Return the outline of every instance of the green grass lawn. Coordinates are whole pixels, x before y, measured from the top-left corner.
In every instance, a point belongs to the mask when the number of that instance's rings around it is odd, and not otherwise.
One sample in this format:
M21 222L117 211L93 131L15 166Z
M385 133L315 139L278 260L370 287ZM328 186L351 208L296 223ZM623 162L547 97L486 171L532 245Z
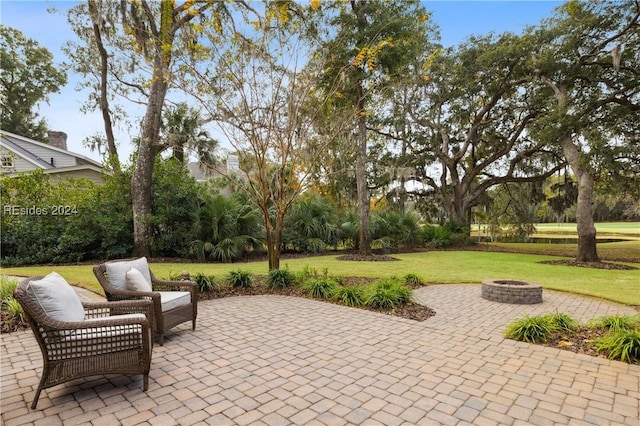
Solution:
M630 305L640 305L640 269L628 270L607 270L540 264L541 260L559 259L558 257L546 255L468 251L432 251L428 252L399 254L393 256L400 261L372 262L338 261L334 255L281 260L281 267L288 267L292 272L300 271L306 267L314 268L321 274L325 269L332 275L373 277L402 276L408 273L418 274L426 283L479 283L485 278L504 278L535 281L542 284L544 288L570 292L602 298ZM153 273L161 279L185 270L192 274L202 273L222 279L232 270L243 270L258 274L266 274L268 269L267 261L232 264L164 263L152 263ZM44 275L55 270L72 283L99 292L100 288L92 272L92 265L67 266L68 265L3 268L2 274L23 276Z
M600 238L621 238L640 241L640 222L601 222L595 224L597 235ZM535 223L536 231L531 237L556 237L560 238L573 237L577 237L577 229L575 223ZM477 235L478 225L476 224L471 227L472 235ZM486 229L486 225L480 225L480 229Z

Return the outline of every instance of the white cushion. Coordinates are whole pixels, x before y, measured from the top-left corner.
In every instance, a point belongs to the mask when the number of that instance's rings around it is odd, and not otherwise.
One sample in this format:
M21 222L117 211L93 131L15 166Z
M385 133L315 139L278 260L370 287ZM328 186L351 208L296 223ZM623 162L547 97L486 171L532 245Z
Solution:
M53 359L64 359L68 357L67 346L69 342L73 342L74 349L75 353L85 356L90 356L139 348L142 343L142 325L136 324L125 326L100 326L100 322L112 321L114 319L134 318L138 320L145 319L146 315L137 313L95 318L91 319L91 328L76 330L64 336L60 343L55 342L51 342L49 356ZM112 344L106 344L105 337L110 340Z
M84 308L80 299L75 291L62 276L55 272L52 272L40 280L30 281L27 287L27 292L46 313L50 317L55 320L69 322L74 322L83 321L85 316Z
M113 287L123 290L128 290L126 282L126 273L133 268L137 269L143 276L147 282L151 283L151 279L148 265L146 257L143 257L138 259L129 261L124 261L108 262L106 265L106 269L109 281Z
M162 311L166 312L181 306L187 305L191 303L191 293L184 291L160 291L161 303Z
M132 291L147 292L153 292L152 287L149 281L147 281L141 272L135 268L131 268L125 275L125 280L127 288Z

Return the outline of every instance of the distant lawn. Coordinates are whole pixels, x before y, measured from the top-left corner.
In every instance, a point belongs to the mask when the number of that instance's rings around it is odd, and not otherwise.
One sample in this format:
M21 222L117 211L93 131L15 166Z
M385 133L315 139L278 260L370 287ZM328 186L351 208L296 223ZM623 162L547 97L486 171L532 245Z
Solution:
M595 224L597 235L600 238L621 238L640 241L640 222L601 222ZM574 223L539 223L535 224L536 232L532 237L553 237L562 238L573 237L577 238L577 225ZM471 229L473 234L477 236L478 225L472 225ZM487 229L485 224L479 226L482 229Z
M408 273L418 274L426 283L479 283L485 278L507 278L539 282L545 288L592 296L630 305L640 305L640 269L630 270L607 270L540 264L542 260L559 259L555 256L528 254L470 251L433 251L419 253L410 253L393 255L400 261L372 262L340 261L333 255L281 260L281 268L287 267L294 272L301 271L304 267L314 268L321 274L325 269L332 275L373 277L402 276ZM229 264L175 263L154 263L151 268L157 277L166 278L185 270L192 274L202 273L222 279L232 270L243 270L258 274L266 274L268 269L267 261ZM100 288L92 272L92 265L72 266L39 266L2 269L2 274L23 276L44 275L54 270L66 278L69 282L101 293Z

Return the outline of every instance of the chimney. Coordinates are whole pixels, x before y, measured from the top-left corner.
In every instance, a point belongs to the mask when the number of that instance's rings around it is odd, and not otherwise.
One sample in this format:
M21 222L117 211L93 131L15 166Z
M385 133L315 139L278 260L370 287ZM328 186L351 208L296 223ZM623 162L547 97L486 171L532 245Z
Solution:
M62 149L67 150L67 133L60 131L52 131L48 131L49 144Z

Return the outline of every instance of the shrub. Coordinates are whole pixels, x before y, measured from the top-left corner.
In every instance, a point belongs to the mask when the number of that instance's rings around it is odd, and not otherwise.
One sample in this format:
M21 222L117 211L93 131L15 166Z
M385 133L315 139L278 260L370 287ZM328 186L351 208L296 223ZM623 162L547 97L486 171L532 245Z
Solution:
M529 343L534 343L545 342L555 330L554 326L547 316L530 316L526 315L522 318L513 320L506 327L504 334L506 338Z
M0 303L4 303L5 300L13 299L13 294L18 284L17 280L10 279L6 276L0 276Z
M423 285L423 280L417 275L413 273L409 273L404 276L404 281L405 285L415 287L419 287Z
M333 299L335 301L346 306L354 307L358 307L364 305L364 287L357 285L359 286L342 286L337 288L334 294Z
M579 326L578 322L567 314L559 313L549 314L544 316L551 326L554 331L569 332L577 330Z
M15 299L11 298L4 301L3 300L3 304L12 317L21 319L22 320L23 309L19 302Z
M197 273L192 279L198 284L199 292L208 292L213 290L219 286L215 279L213 275L206 275L201 273Z
M337 283L331 278L311 278L304 281L301 286L301 289L311 297L323 299L331 299L338 288Z
M287 269L274 269L269 272L265 282L266 286L271 289L282 288L286 288L290 287L294 285L296 281L296 276L291 272Z
M640 330L622 328L615 331L609 332L604 336L594 340L594 342L598 351L605 352L610 359L617 359L628 363L640 361Z
M247 288L252 287L253 283L253 278L251 273L247 271L237 270L230 272L227 277L228 282L235 288Z
M365 291L364 300L365 305L379 309L393 309L398 305L404 304L411 301L412 291L398 280L397 278L393 277L379 280L370 285Z
M441 248L448 247L452 245L453 237L453 232L448 228L441 226L425 225L422 229L422 236L424 243L426 247Z
M637 315L633 316L619 316L611 315L609 316L604 316L592 319L586 324L591 328L596 328L614 332L619 330L640 329L640 316Z
M318 277L318 272L316 268L313 268L307 265L305 265L302 270L296 273L296 275L299 281L303 282L307 279L309 278Z

